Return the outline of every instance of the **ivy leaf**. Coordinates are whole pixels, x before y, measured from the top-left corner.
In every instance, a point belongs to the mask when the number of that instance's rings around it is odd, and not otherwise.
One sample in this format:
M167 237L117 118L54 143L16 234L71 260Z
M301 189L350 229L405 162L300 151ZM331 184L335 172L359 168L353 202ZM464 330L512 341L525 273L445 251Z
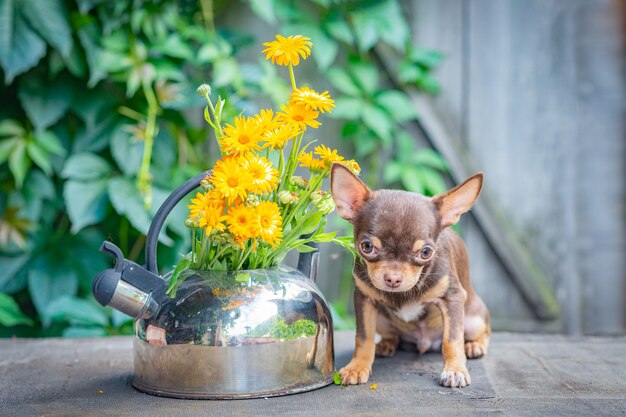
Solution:
M406 190L418 193L423 194L425 189L420 172L418 169L412 166L405 166L402 171L401 176L402 184Z
M141 163L144 145L141 141L134 140L131 134L125 130L123 124L116 129L111 138L111 153L118 166L125 175L134 175L138 173Z
M22 12L39 35L46 39L46 41L60 52L64 57L68 58L72 48L72 39L66 6L62 0L48 0L44 1L36 0L22 0Z
M370 95L374 93L378 86L378 70L372 63L358 60L360 61L354 61L349 64L349 71L353 76L355 80L360 87L360 90L365 92Z
M43 78L28 77L20 80L18 91L18 95L20 102L33 126L37 132L41 132L55 123L67 112L72 100L72 85L67 78L62 77L54 81L44 82Z
M363 101L361 98L345 96L340 96L335 99L335 107L330 114L332 118L342 119L349 120L357 120L361 116L363 109Z
M144 235L148 232L151 221L150 213L145 210L143 200L133 182L129 179L121 177L117 177L110 180L108 184L108 192L110 200L114 208L117 213L126 217L134 228ZM168 246L173 244L172 239L167 236L162 229L159 240Z
M17 10L19 3L17 0L0 0L0 64L4 71L5 79L5 83L10 84L16 76L35 66L45 54L46 50L46 44L29 26L22 14Z
M374 131L378 137L382 139L384 143L388 144L391 140L391 132L393 124L392 125L391 117L383 110L376 106L370 104L366 104L363 110L362 118L365 125Z
M442 156L432 149L428 148L421 150L413 156L413 162L416 164L423 165L442 171L446 172L448 168L446 161L444 160Z
M87 182L72 180L66 181L64 186L63 195L67 212L72 224L71 228L71 232L76 234L86 226L99 223L105 218L108 199L107 194L107 179L101 179Z
M324 53L312 54L314 59L316 62L319 69L323 70L329 67L334 61L339 50L337 42L331 38L316 24L300 22L283 26L283 33L294 34L301 34L310 37L318 51L322 51Z
M4 255L0 256L0 292L13 292L9 290L13 286L13 282L17 276L30 259L30 255L24 254L26 255L12 256L6 256Z
M276 22L275 7L275 0L250 0L250 6L253 12L258 16L270 24L274 24Z
M447 187L441 175L436 171L430 168L426 167L422 167L419 172L424 186L425 191L427 195L436 195L442 193L446 191Z
M415 119L417 115L411 102L407 95L397 90L386 90L383 91L375 97L375 102L389 113L396 122L400 123Z
M9 136L13 137L14 136L21 137L26 133L23 127L18 121L11 119L5 119L0 122L0 136Z
M391 184L396 182L400 180L404 166L398 161L392 160L386 163L383 169L383 181L387 184Z
M326 74L332 85L338 90L342 93L351 96L361 96L361 91L359 87L348 73L344 70L337 67L332 67Z
M6 294L0 292L0 325L3 326L10 327L18 325L26 325L31 326L35 323L28 317L20 310L18 305L13 298Z
M68 295L66 295L56 299L49 304L46 310L45 315L46 319L52 321L67 321L73 326L99 326L103 327L108 325L109 320L103 308L87 300Z
M39 315L45 318L46 311L51 302L58 298L67 295L75 295L78 288L78 279L77 272L69 265L69 261L66 256L59 256L58 250L51 250L49 248L34 261L28 273L28 286L30 295L34 305Z
M17 189L21 189L25 178L29 168L30 168L31 162L26 153L26 146L24 141L18 141L9 157L9 168L15 180Z
M30 158L37 166L43 170L46 175L50 176L52 173L50 158L48 152L39 147L37 143L33 142L29 142L26 146L27 152Z
M108 162L102 158L92 153L79 153L71 156L66 163L61 174L62 178L84 181L97 180L103 178L111 172L111 168Z

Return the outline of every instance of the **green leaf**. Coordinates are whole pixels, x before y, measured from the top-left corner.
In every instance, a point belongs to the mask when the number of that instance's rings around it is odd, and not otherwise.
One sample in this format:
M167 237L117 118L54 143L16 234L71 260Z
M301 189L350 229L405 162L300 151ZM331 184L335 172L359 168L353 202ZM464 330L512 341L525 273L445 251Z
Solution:
M423 166L420 170L420 173L425 190L425 194L431 196L442 193L446 191L447 187L443 179L441 174L434 170Z
M327 31L336 39L350 45L354 44L354 39L352 31L347 21L343 17L339 11L335 10L329 14L327 18L323 23Z
M351 96L361 96L361 91L359 87L348 73L344 70L337 67L334 67L329 69L326 75L327 77L335 88L342 93Z
M253 12L262 19L268 23L273 25L276 21L275 8L275 0L250 0L250 6Z
M99 45L98 40L100 36L95 21L81 28L77 33L80 42L84 50L90 73L89 80L87 86L92 89L96 84L107 76L106 72L99 64L101 55L103 50Z
M103 308L90 301L69 295L65 295L56 299L48 304L44 315L47 320L54 321L67 321L73 326L108 326L109 320Z
M331 117L338 119L353 120L357 120L361 116L364 106L364 102L361 98L345 96L341 96L335 99L335 107L331 113L330 112Z
M441 52L434 50L422 48L415 48L410 52L408 57L411 61L429 69L438 66L441 62L443 58L443 54Z
M312 53L313 57L316 62L319 69L323 70L329 67L334 61L337 55L339 48L337 42L326 34L319 26L319 25L307 22L300 22L296 23L293 23L283 26L282 30L286 35L299 34L310 37L317 51L323 51L323 53Z
M403 61L400 65L398 69L398 78L400 82L405 84L416 83L424 75L425 71L419 66L407 61Z
M360 86L360 90L365 92L371 95L378 89L378 69L370 62L359 60L357 61L352 61L349 65L349 71L355 79L356 83Z
M71 29L65 4L62 0L48 0L44 1L36 0L22 0L22 12L39 35L46 39L46 41L60 52L64 57L68 57L72 48L72 42Z
M35 134L35 141L39 146L41 148L52 154L61 155L65 155L66 151L58 137L54 133L50 131L45 131Z
M45 315L49 304L58 298L67 295L75 295L78 288L78 277L76 271L68 266L68 260L60 261L57 257L58 251L49 251L42 253L34 262L28 273L28 286L31 299L38 313L45 319Z
M20 102L36 131L41 132L58 121L67 111L71 103L73 94L72 85L67 78L62 77L56 80L47 82L43 79L32 76L20 80L18 91Z
M410 39L410 29L407 21L402 11L400 1L388 0L383 4L386 6L380 15L383 20L384 28L382 32L382 38L385 42L393 47L399 52L403 52Z
M130 133L121 125L116 129L111 138L111 153L116 163L123 173L130 176L138 173L141 163L143 155L144 143L134 139Z
M417 154L417 150L415 140L407 131L401 130L395 134L395 142L396 146L395 153L395 158L399 161L405 164L410 165L414 165L413 162L415 155Z
M424 185L422 181L422 177L419 169L411 166L405 166L401 174L401 179L403 185L406 190L422 194L424 193Z
M47 151L38 146L35 142L29 142L26 146L27 153L33 162L40 168L49 176L52 175L52 170L51 165L50 156Z
M376 106L370 104L366 104L363 110L362 119L365 125L374 131L384 142L389 143L391 140L391 133L393 124L390 116L383 110Z
M11 119L5 119L0 122L0 136L15 136L20 137L24 136L25 132L24 128L18 121Z
M428 167L445 172L447 171L448 167L446 162L441 155L434 150L429 148L421 150L415 154L412 160L415 164L428 166Z
M26 153L26 147L25 142L19 141L21 142L17 142L9 158L9 168L14 178L18 189L22 188L23 182L28 171L30 167L31 162Z
M306 235L314 232L317 227L324 216L321 212L314 212L316 213L309 214L299 226L295 230L299 231L298 235Z
M3 326L10 327L18 325L26 325L31 326L35 323L21 311L17 303L8 295L0 292L0 325Z
M248 273L238 273L235 277L235 281L237 282L244 283L248 283L250 280L250 274Z
M106 329L99 327L68 327L62 332L63 337L68 338L89 338L105 336L107 335Z
M0 64L4 71L5 79L5 83L9 84L13 81L14 77L22 73L35 66L45 54L46 50L46 44L29 26L24 17L17 9L19 4L18 0L0 0Z
M305 253L314 252L318 250L317 248L314 248L305 244L299 244L294 248L300 253Z
M1 164L8 160L11 154L13 153L14 149L20 141L18 138L10 138L8 139L4 139L0 141L0 164Z
M69 157L61 173L62 178L83 181L98 180L107 177L111 172L111 168L108 162L102 158L92 153L78 153Z
M104 1L105 0L76 0L77 3L79 8L80 13L85 14L87 13L96 6Z
M437 80L428 74L424 74L424 76L420 79L416 83L419 88L429 93L434 94L438 94L440 90L440 86Z
M145 210L143 200L134 184L127 178L118 177L110 180L108 184L108 191L110 200L114 208L117 213L126 217L134 228L144 235L147 234L151 221L150 213ZM171 245L173 242L162 230L158 240L167 245Z
M8 290L13 286L14 282L20 272L30 259L28 253L23 255L15 256L0 256L0 292L12 292Z
M380 140L367 130L365 134L359 135L355 137L354 141L356 152L357 157L361 158L371 154L379 149L380 145Z
M187 42L183 41L179 35L175 33L170 34L164 43L160 45L155 45L156 49L169 57L178 58L185 60L190 60L194 59L195 52Z
M98 223L103 220L106 214L107 204L108 200L107 195L107 178L85 182L74 180L65 181L63 193L64 200L67 212L72 224L71 228L71 232L75 234L87 226Z
M214 62L213 78L211 85L215 87L221 87L229 85L233 83L237 80L241 78L239 66L236 60L231 57L226 58L222 58Z
M393 160L385 164L383 171L383 179L384 183L389 184L395 183L400 180L402 173L404 167L402 163L397 161Z
M413 106L413 105L407 95L397 90L385 90L376 96L375 99L376 104L386 110L393 118L396 122L400 123L415 119L417 115Z

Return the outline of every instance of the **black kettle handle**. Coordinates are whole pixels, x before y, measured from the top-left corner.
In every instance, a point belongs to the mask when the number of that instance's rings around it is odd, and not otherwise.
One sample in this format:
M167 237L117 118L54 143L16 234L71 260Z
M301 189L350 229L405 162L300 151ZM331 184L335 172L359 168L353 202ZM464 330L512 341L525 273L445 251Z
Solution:
M174 208L183 198L200 185L200 182L208 175L210 171L206 171L188 180L172 192L165 200L156 213L154 218L151 224L146 238L145 255L146 267L148 271L158 275L157 258L157 253L158 237L167 217ZM305 253L300 253L298 263L298 269L306 275L313 279L312 273L317 272L311 270L311 261L317 252L307 252ZM318 244L308 244L316 247Z

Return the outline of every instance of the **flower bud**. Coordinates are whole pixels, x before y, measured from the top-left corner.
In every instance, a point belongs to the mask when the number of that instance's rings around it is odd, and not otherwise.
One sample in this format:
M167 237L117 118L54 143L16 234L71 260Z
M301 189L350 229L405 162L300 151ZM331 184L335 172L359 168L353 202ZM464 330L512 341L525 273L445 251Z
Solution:
M344 164L350 171L356 175L359 175L361 170L361 169L358 163L354 160L347 160L349 161L345 161Z
M199 95L203 97L207 96L211 93L211 89L209 85L207 84L203 84L199 86L196 91Z
M248 195L245 202L246 206L253 207L255 207L259 205L260 201L259 197L257 195L251 194L249 195Z
M295 204L299 201L299 197L297 193L292 192L284 190L278 193L278 198L281 203L287 205L291 205Z
M184 223L187 228L198 228L199 226L199 220L196 216L196 218L190 218L186 219Z
M290 184L297 187L301 189L305 189L308 185L308 180L300 176L292 176L290 179Z
M335 210L335 204L333 199L331 195L327 193L320 190L320 191L312 194L311 197L312 198L314 207L316 207L318 211L322 213L323 215L327 215L331 213ZM322 193L324 194L317 194Z
M206 179L201 180L200 185L205 191L210 191L214 189L215 187L210 183L208 178L204 178Z

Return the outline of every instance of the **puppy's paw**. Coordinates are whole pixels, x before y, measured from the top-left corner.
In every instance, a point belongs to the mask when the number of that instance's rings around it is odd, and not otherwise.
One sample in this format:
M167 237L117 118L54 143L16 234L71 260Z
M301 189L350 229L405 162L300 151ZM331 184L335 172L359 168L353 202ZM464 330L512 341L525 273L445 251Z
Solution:
M445 367L440 377L440 384L445 387L456 388L464 387L471 384L471 379L469 374L465 366L458 366L456 367Z
M377 345L376 343L376 348L375 352L376 356L387 357L393 357L396 352L398 344L395 340L387 339L382 339Z
M465 351L467 358L472 359L482 358L481 357L487 354L487 348L486 344L481 342L475 341L470 341L465 343Z
M342 368L339 372L341 379L343 384L347 385L351 385L362 384L367 382L371 373L371 365L367 365L362 361L353 359L349 364Z

